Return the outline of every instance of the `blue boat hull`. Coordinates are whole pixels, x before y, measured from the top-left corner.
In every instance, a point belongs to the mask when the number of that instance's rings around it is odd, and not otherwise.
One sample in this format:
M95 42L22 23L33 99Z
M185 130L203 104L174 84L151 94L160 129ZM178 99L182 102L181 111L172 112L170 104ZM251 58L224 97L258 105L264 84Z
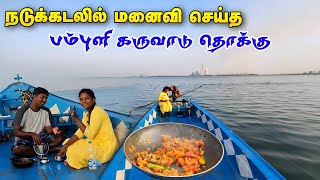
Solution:
M190 110L183 104L173 106L173 112L168 116L162 119L159 114L158 104L154 104L137 123L134 128L130 122L130 117L123 114L110 111L107 111L111 119L114 128L121 145L129 133L152 124L170 122L174 122L190 124L207 130L214 134L221 142L225 151L222 161L212 170L202 175L192 177L192 179L285 179L282 175L262 158L260 155L224 124L209 112L193 101L190 101ZM11 178L15 179L19 178L46 179L112 179L122 180L137 179L152 179L152 177L133 166L125 157L123 146L121 146L111 161L102 165L95 171L91 171L87 169L75 170L66 166L61 162L54 161L53 155L49 156L50 162L46 164L37 163L28 168L17 168L12 165L10 159L12 156L10 150L13 141L8 141L0 143L0 173L1 177ZM10 123L14 117L16 109L22 104L22 100L18 91L14 91L18 88L27 89L30 85L23 83L14 83L0 93L0 112L2 115L0 127L1 136L5 137L11 134L12 126L12 122ZM55 125L64 127L69 131L69 135L75 132L76 127L66 112L73 106L77 106L77 114L82 115L85 111L79 103L75 102L50 94L46 106L50 108L54 115L55 119Z

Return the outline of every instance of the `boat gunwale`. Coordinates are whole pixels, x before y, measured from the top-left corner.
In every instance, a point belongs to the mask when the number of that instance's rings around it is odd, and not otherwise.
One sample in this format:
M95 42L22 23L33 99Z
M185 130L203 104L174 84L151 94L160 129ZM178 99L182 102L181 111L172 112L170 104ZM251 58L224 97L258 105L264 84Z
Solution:
M262 174L268 179L275 179L276 176L279 179L285 179L280 173L263 158L257 151L252 148L238 135L234 132L225 124L223 122L213 115L207 110L192 100L190 100L191 103L199 109L205 114L213 121L217 124L217 125L232 141L235 144L239 147L245 156L249 159L250 159L257 169L259 169Z

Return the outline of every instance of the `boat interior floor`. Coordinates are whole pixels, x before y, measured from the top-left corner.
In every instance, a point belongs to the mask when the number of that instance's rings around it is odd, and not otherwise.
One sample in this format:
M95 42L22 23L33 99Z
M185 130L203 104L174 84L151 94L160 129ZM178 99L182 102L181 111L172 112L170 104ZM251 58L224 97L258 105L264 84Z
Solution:
M108 163L105 163L99 166L97 170L92 171L87 168L81 169L82 170L77 170L67 166L65 166L63 161L59 162L54 159L54 154L48 154L49 162L45 164L41 164L40 162L35 163L30 167L18 168L13 165L10 158L15 157L11 153L10 149L13 141L9 141L0 143L0 175L1 177L5 177L9 179L14 179L17 177L23 177L27 179L37 180L39 179L43 180L44 179L78 179L76 180L85 179L100 179L100 177L108 166ZM35 155L34 159L38 159Z

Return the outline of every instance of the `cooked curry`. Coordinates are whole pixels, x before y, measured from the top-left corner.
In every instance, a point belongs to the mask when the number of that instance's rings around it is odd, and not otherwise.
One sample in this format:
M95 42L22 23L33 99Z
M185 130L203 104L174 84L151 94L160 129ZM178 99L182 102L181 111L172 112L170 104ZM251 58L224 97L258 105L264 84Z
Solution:
M150 151L155 147L147 148L146 150L137 152L135 154L135 158L133 161L137 166L144 170L148 172L166 176L177 176L192 175L200 171L205 166L206 162L204 158L204 153L203 148L205 144L203 140L189 139L176 137L172 137L167 135L161 135L162 147L158 148L153 152ZM170 166L174 164L179 167L182 167L183 172L179 172L176 168ZM135 147L130 147L130 152L136 149Z

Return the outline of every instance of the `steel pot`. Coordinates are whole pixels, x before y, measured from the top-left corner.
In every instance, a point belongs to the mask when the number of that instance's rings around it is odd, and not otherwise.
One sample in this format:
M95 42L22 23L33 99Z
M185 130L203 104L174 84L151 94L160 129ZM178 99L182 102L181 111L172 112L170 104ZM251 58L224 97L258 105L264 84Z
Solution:
M124 152L127 159L136 167L140 170L154 177L162 179L175 178L180 178L191 177L206 173L211 170L219 164L223 157L224 153L224 149L220 141L210 132L204 129L195 126L182 123L159 123L142 128L134 132L128 136L124 144ZM205 167L201 169L201 171L193 175L179 176L168 176L160 175L153 173L147 172L140 168L132 161L135 157L135 153L138 151L143 151L147 148L156 147L148 152L154 152L157 148L162 147L161 135L168 135L172 137L177 137L191 139L201 139L205 142L204 151L204 158L206 159L206 163ZM182 168L177 166L171 165L175 168L180 172L183 172ZM130 152L129 150L133 146L137 149Z

